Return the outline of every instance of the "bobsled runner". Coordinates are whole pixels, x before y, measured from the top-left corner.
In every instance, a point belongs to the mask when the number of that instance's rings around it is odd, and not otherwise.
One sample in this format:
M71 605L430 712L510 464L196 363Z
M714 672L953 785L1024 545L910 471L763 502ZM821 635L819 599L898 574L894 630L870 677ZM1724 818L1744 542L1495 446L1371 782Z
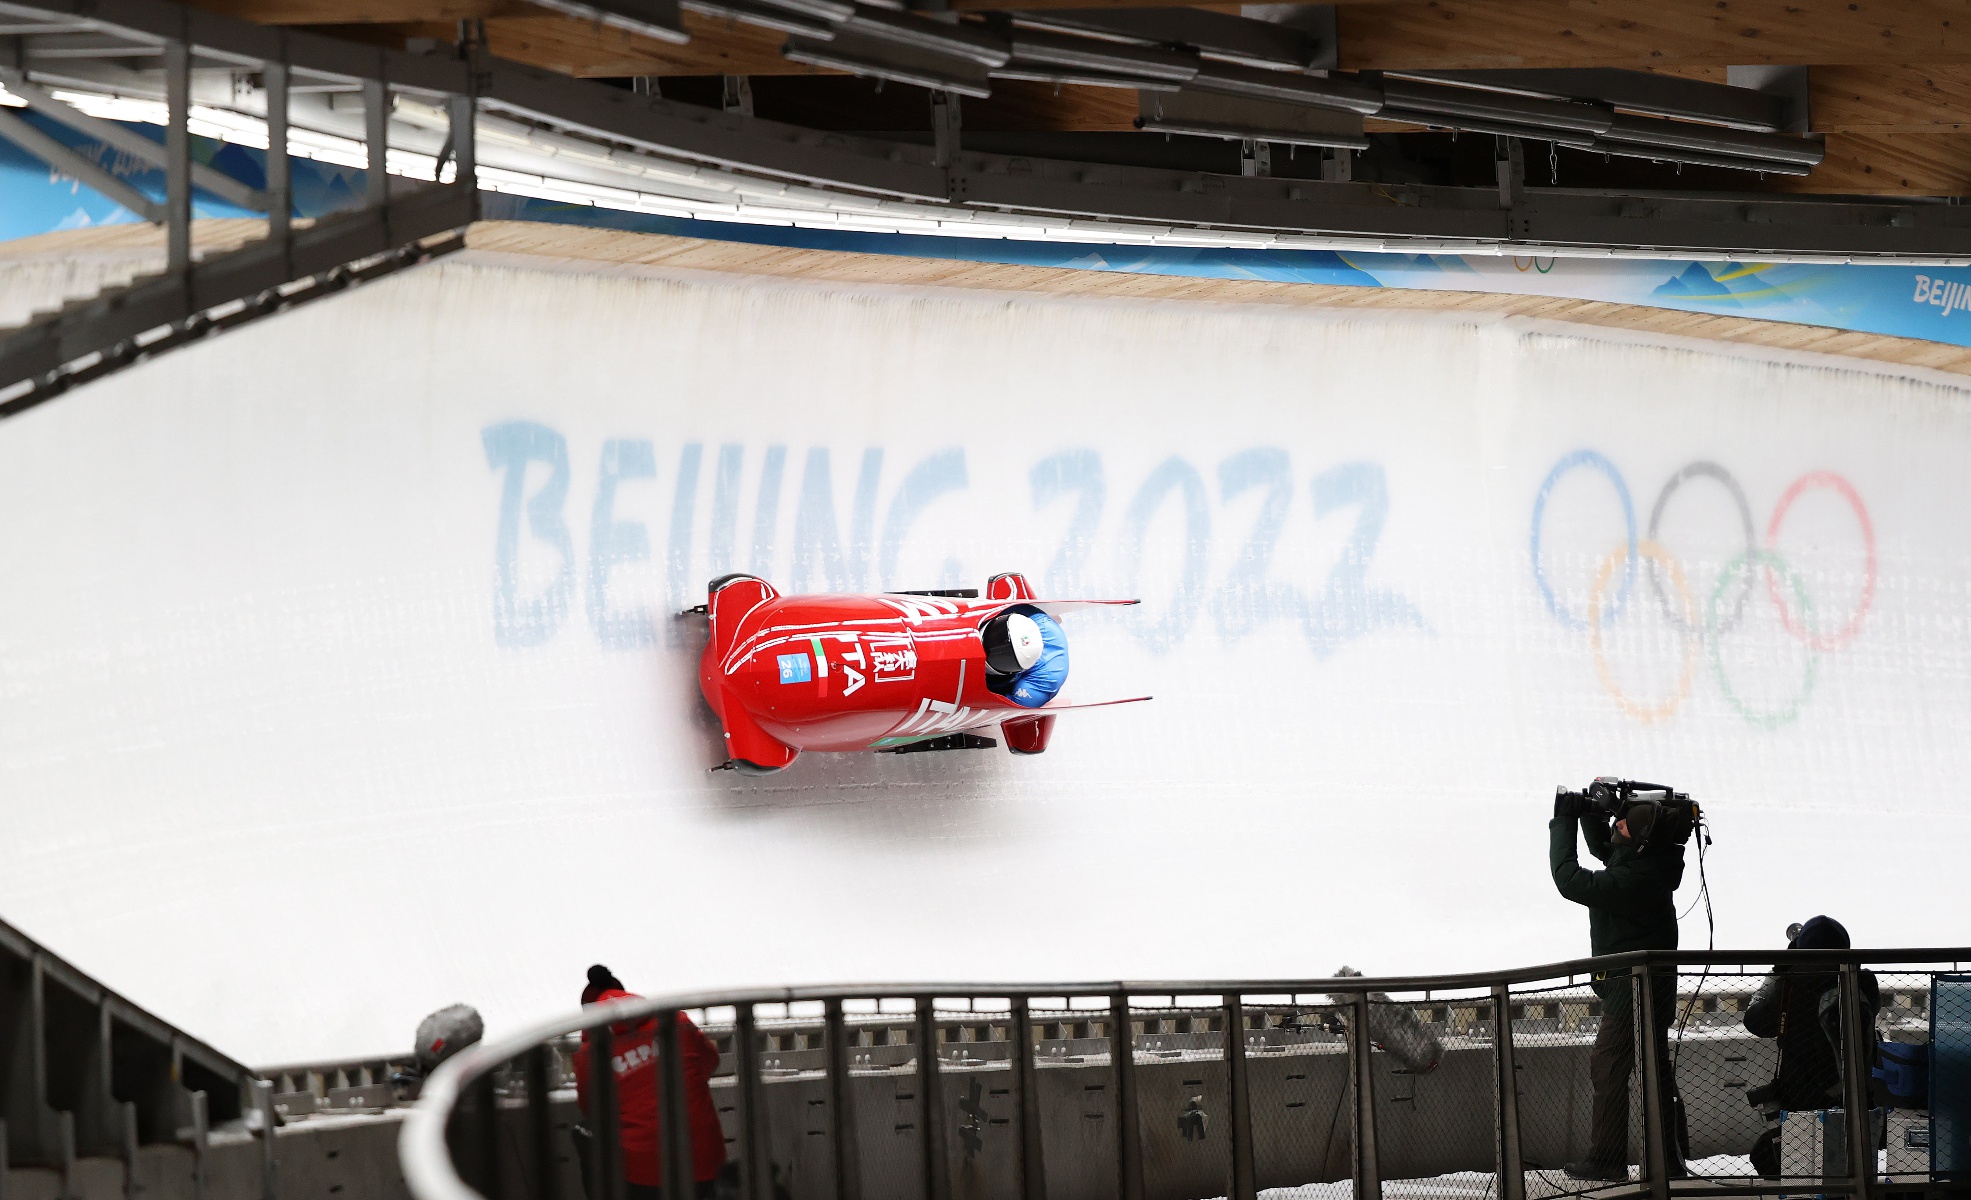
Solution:
M1060 711L1147 700L1148 696L1078 703L1061 693L1068 666L1066 639L1055 617L1072 609L1137 604L1138 600L1038 601L1021 574L993 576L981 597L977 590L781 596L765 579L737 573L711 581L707 604L688 611L708 616L711 633L699 667L702 693L723 727L726 759L718 768L760 774L787 768L803 750L910 752L988 748L998 743L978 732L997 726L1013 754L1039 754L1046 749Z

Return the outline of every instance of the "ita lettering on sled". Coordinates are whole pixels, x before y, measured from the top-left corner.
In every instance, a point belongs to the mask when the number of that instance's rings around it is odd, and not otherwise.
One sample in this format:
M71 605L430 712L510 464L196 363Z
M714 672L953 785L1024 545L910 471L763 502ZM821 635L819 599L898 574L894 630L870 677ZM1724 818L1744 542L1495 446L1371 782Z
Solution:
M681 613L709 617L711 633L700 663L701 692L722 725L727 759L713 769L765 774L788 767L802 751L871 751L900 753L991 748L998 743L981 733L996 725L1011 753L1031 755L1046 750L1059 711L1149 700L1148 695L1090 702L1073 701L1063 691L1069 668L1068 643L1058 617L1074 609L1134 605L1138 600L1039 600L1019 573L993 576L981 597L976 589L850 595L836 594L784 596L756 575L732 574L711 581L707 604Z

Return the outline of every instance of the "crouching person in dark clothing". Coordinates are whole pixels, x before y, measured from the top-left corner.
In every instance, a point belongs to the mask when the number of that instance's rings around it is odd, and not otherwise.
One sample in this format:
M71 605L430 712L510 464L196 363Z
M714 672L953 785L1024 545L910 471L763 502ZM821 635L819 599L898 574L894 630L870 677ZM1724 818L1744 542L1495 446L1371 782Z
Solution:
M660 1150L660 1109L655 1018L611 1024L610 1048L619 1130L624 1200L660 1200L662 1189ZM726 1157L725 1139L708 1085L721 1060L715 1044L681 1012L677 1024L696 1195L703 1198L716 1196ZM592 966L582 1000L584 1005L635 997L603 966ZM579 1105L585 1115L592 1115L592 1057L589 1033L585 1032L574 1061ZM607 1200L597 1195L590 1183L591 1200Z
M1687 828L1655 830L1660 807L1653 804L1634 804L1611 826L1606 817L1594 814L1579 793L1560 792L1550 824L1550 866L1559 894L1589 909L1592 954L1598 956L1641 950L1675 950L1679 944L1674 895L1682 879ZM1587 1160L1566 1165L1566 1174L1579 1180L1626 1181L1629 1158L1629 1082L1636 1056L1635 988L1631 976L1596 976L1591 985L1602 1003L1602 1013L1590 1060L1593 1091L1590 1154ZM1669 1153L1671 1177L1682 1177L1688 1136L1668 1052L1668 1030L1674 1018L1675 977L1672 971L1651 978L1651 993L1656 1017L1652 1038L1657 1074L1666 1087L1665 1112L1672 1115L1674 1138ZM1607 866L1602 871L1584 869L1577 860L1575 831L1578 824L1591 854Z
M1748 1099L1771 1119L1781 1111L1802 1112L1842 1106L1842 1044L1838 971L1829 968L1781 965L1774 967L1744 1010L1744 1027L1755 1036L1777 1041L1775 1072L1769 1084L1748 1091ZM1838 920L1818 915L1805 922L1788 942L1788 950L1849 950L1850 936ZM1762 1134L1751 1153L1752 1165L1762 1176L1777 1177L1780 1173L1777 1127ZM1872 1031L1879 1004L1879 985L1873 972L1861 971L1858 980L1863 1017Z

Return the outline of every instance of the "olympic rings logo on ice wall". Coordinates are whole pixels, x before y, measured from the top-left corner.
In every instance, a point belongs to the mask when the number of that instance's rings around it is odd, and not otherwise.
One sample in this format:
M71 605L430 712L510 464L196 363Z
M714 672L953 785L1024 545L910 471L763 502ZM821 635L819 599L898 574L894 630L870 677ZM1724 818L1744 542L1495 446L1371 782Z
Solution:
M1858 636L1872 604L1877 580L1876 540L1870 514L1860 494L1846 478L1832 471L1815 470L1795 478L1778 499L1760 537L1744 490L1729 470L1711 461L1693 461L1672 475L1659 490L1639 536L1636 508L1624 476L1606 456L1585 448L1561 457L1542 482L1532 507L1530 544L1533 578L1549 613L1568 629L1586 633L1598 678L1623 712L1647 724L1673 717L1691 695L1704 656L1726 701L1750 724L1773 730L1794 720L1814 690L1821 656L1844 648ZM1574 612L1560 599L1542 561L1542 543L1550 498L1562 479L1581 469L1603 475L1619 499L1624 525L1623 537L1595 562L1584 611ZM1837 620L1816 614L1805 578L1781 552L1780 541L1790 512L1802 496L1815 491L1833 492L1853 510L1866 566L1858 599ZM1684 484L1701 478L1720 485L1732 501L1745 548L1724 564L1707 595L1694 592L1685 566L1659 538L1665 509ZM1805 667L1790 698L1762 706L1747 700L1734 685L1725 650L1726 638L1741 626L1760 583L1786 633L1805 649ZM1654 701L1629 694L1615 677L1604 642L1604 630L1637 597L1653 606L1683 642L1677 682L1668 695Z

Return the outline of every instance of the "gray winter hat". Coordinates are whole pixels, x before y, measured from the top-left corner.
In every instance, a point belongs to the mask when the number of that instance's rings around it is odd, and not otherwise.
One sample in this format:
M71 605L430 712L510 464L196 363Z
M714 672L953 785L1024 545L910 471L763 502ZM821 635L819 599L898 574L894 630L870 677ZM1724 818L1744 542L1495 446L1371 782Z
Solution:
M473 1007L463 1004L456 1004L431 1013L421 1022L416 1033L415 1056L420 1071L427 1075L444 1061L460 1050L481 1040L484 1031L481 1016Z

